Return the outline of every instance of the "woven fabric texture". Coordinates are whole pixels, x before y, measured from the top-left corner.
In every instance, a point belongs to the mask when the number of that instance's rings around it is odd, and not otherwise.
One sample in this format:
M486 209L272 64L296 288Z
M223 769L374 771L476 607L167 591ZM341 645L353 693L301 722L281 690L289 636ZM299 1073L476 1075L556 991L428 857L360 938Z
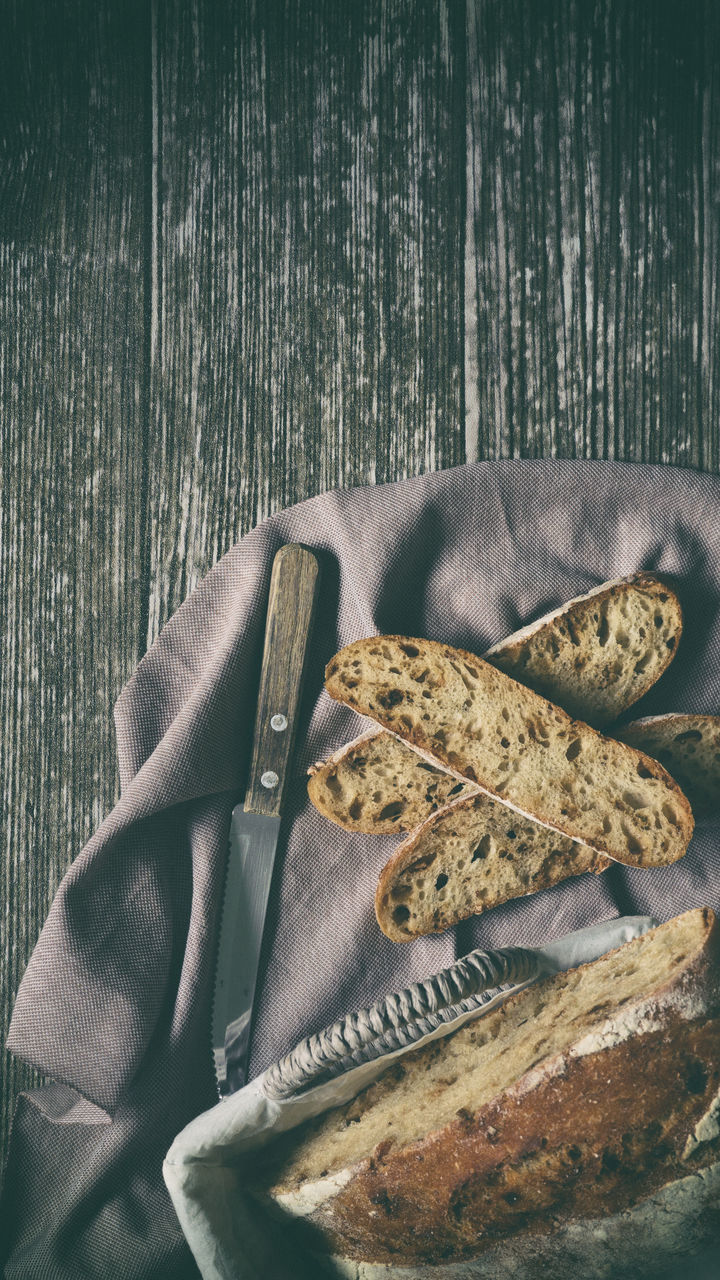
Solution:
M196 1275L161 1179L161 1160L177 1131L216 1100L209 1039L214 950L231 810L245 786L272 558L283 542L299 541L317 552L323 569L320 597L262 955L251 1076L345 1013L442 969L473 948L536 944L617 914L655 914L661 921L692 905L720 906L720 828L713 822L699 823L687 856L674 866L649 872L615 866L601 877L585 876L488 913L441 935L398 946L380 934L372 911L375 879L397 840L348 834L319 817L306 798L305 770L358 733L365 724L322 690L323 666L339 647L358 637L383 632L425 636L481 652L516 628L607 579L647 568L675 576L685 613L685 631L676 661L632 713L720 712L720 479L665 467L576 461L509 461L466 466L386 486L328 493L280 513L252 532L224 557L168 624L117 700L116 721L121 793L117 805L76 860L60 888L18 994L8 1046L56 1083L19 1098L0 1214L7 1280L123 1276L123 1280Z

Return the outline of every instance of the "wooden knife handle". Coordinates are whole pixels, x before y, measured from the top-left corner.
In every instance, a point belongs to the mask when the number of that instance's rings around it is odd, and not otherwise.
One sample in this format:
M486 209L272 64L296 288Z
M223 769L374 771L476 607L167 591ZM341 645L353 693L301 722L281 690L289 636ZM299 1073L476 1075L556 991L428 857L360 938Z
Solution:
M296 732L303 674L316 601L320 567L315 556L308 549L296 544L288 544L277 552L272 569L260 683L249 778L244 805L245 811L274 816L280 815Z

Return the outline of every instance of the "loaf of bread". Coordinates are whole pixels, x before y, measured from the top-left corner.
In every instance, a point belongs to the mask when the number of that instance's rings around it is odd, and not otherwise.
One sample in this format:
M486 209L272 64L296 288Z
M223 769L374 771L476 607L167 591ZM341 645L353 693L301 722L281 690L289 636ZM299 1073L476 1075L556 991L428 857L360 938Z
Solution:
M686 794L696 818L716 816L720 810L720 716L672 713L633 721L615 732L617 737L662 763Z
M607 738L470 653L418 637L379 636L356 641L342 649L326 667L326 691L405 741L431 764L452 772L460 782L469 781L519 813L630 866L659 866L682 857L693 831L692 811L682 791L660 764L623 743Z
M669 585L649 574L638 574L596 588L509 637L484 655L484 659L581 719L599 728L611 722L647 691L663 672L676 652L683 626L680 602ZM462 783L420 759L403 743L381 732L365 734L312 769L307 791L314 806L329 819L345 829L373 834L412 830L451 799L462 794Z
M510 900L551 887L567 878L587 872L599 873L612 864L606 856L551 829L529 821L481 792L452 802L423 823L420 828L398 846L380 874L375 897L375 913L382 931L395 942L409 941L418 936L442 931L462 920Z
M649 1239L670 1245L683 1215L663 1212L663 1187L690 1184L698 1207L708 1186L720 1192L720 1181L704 1177L720 1158L720 941L712 911L696 909L674 919L593 962L543 980L510 997L498 1008L396 1059L383 1076L351 1101L284 1137L268 1155L253 1192L273 1207L302 1245L346 1261L333 1273L372 1275L367 1265L410 1267L478 1259L479 1268L461 1274L494 1276L514 1274L501 1268L499 1251L529 1241L561 1241L552 1280L568 1273L561 1260L573 1260L571 1229L586 1220L596 1221L601 1252L604 1221L610 1238L621 1216L632 1225L634 1210ZM589 1266L576 1275L610 1275ZM482 1269L482 1256L496 1260L490 1270ZM625 1247L634 1248L632 1230Z

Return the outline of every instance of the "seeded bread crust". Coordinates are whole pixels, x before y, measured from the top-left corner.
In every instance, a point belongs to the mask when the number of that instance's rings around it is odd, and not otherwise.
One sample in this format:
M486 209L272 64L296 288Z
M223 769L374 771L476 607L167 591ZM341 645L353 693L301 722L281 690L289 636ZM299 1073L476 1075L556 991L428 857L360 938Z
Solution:
M696 818L717 816L720 811L720 716L673 713L636 720L616 731L615 736L660 762L681 787L687 796Z
M641 573L603 585L573 600L506 639L486 653L483 658L582 720L599 728L613 720L647 691L663 672L675 654L683 628L680 601L670 585L649 574ZM374 834L413 830L443 805L461 794L456 779L420 760L402 742L372 730L313 767L307 789L313 805L330 820L348 830Z
M404 740L431 764L453 773L459 781L468 781L521 814L630 866L655 866L669 864L684 855L694 827L690 805L677 784L659 763L628 746L603 736L472 654L426 639L382 635L357 641L342 649L326 667L326 692Z
M608 1217L634 1205L667 1183L716 1162L720 1153L720 1013L718 930L711 911L689 912L587 966L543 981L508 999L499 1010L403 1057L376 1083L350 1103L330 1113L287 1141L280 1164L261 1180L261 1189L287 1216L304 1218L300 1237L305 1244L357 1262L411 1265L478 1257L495 1246L529 1234L542 1235L581 1219ZM483 1056L489 1043L496 1056L496 1072L520 1043L523 1061L538 1055L518 1078L478 1105L470 1090L482 1089L484 1065L464 1069L463 1063ZM450 1119L436 1120L446 1090L466 1099ZM613 997L635 965L639 978L616 1005ZM667 967L658 964L659 946L671 949ZM402 1135L402 1116L412 1118L409 1141Z
M507 901L551 887L565 879L588 872L600 873L612 864L610 858L509 811L506 806L480 793L456 800L426 821L411 837L400 844L380 874L375 897L375 913L381 929L392 941L403 942L425 934L441 932L469 916L488 910Z
M594 1216L552 1226L550 1234L524 1233L489 1246L481 1257L439 1264L372 1264L339 1257L315 1256L324 1274L339 1280L531 1280L649 1280L679 1280L687 1276L691 1258L699 1269L697 1276L707 1279L720 1254L720 1161L668 1182L629 1208L602 1218Z

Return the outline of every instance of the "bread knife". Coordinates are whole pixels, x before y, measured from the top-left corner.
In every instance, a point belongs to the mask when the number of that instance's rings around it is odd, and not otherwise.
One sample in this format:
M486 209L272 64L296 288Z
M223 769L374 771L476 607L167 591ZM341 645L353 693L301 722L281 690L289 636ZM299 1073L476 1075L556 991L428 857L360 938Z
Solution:
M219 934L212 1020L213 1057L220 1098L239 1089L246 1082L252 1029L252 1015L267 907L281 822L283 802L296 731L302 683L317 594L319 563L312 553L298 544L287 544L278 551L272 566L263 654L249 775L244 801L233 809Z

